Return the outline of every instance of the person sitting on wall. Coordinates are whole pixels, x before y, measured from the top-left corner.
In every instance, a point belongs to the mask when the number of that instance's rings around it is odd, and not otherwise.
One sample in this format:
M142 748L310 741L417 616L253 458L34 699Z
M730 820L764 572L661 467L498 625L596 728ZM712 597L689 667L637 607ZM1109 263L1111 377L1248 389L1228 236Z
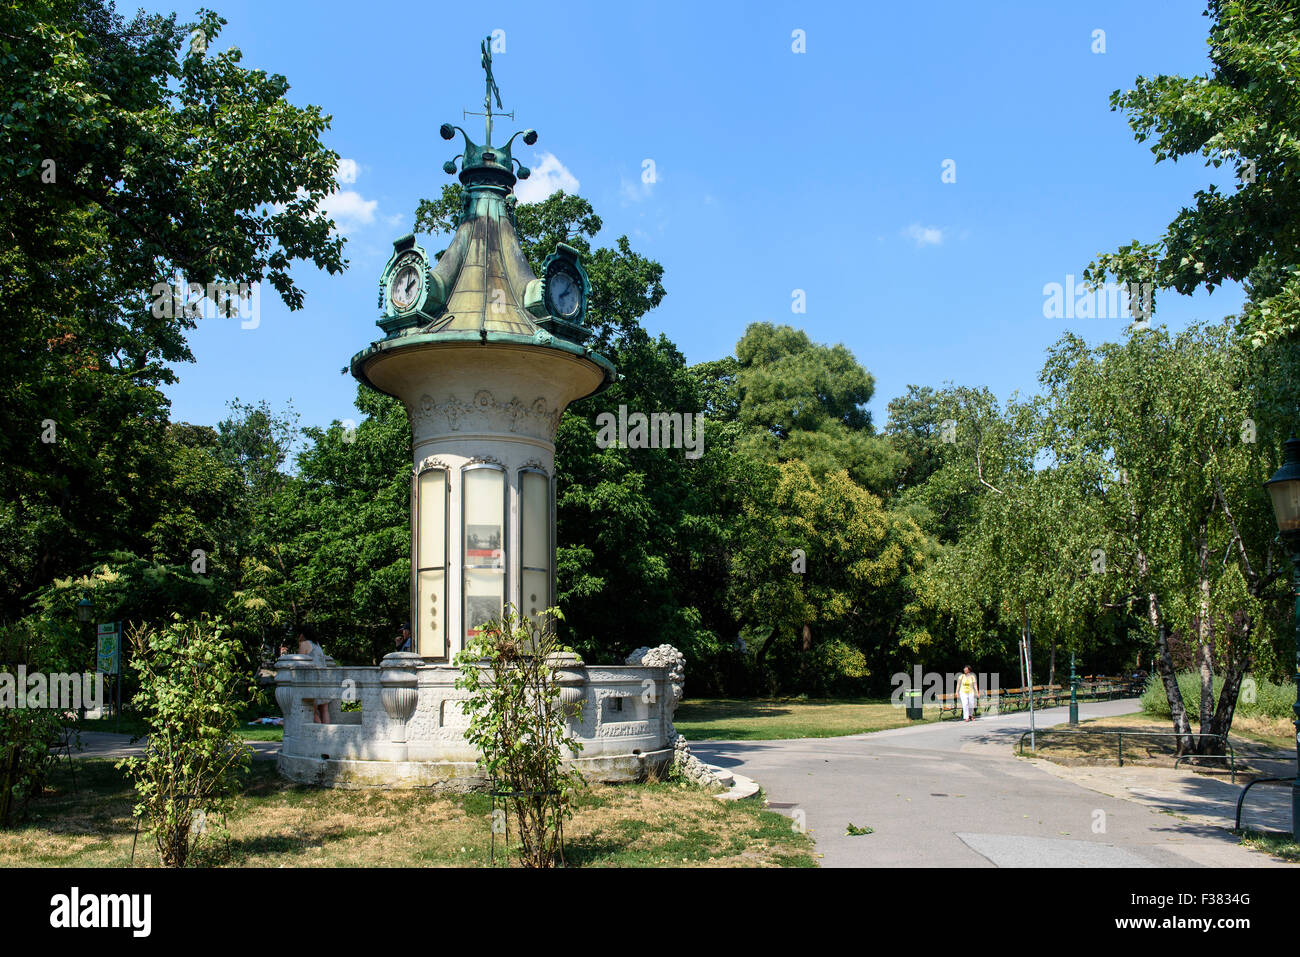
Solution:
M409 623L404 623L401 628L399 635L395 639L396 652L409 652L412 650L411 645L411 632Z
M313 664L318 667L326 667L327 663L325 653L316 639L315 629L309 624L304 623L298 630L298 654L311 656ZM314 706L313 716L316 723L329 723L328 703L317 700Z

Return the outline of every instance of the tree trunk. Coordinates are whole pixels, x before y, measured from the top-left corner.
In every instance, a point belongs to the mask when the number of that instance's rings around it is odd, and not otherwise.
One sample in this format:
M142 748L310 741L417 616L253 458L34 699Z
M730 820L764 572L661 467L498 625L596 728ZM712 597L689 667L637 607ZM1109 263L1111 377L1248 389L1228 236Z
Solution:
M1229 652L1223 675L1223 685L1213 717L1208 729L1211 734L1222 735L1225 741L1230 731L1244 676L1253 663L1250 651L1250 638L1254 623L1248 616L1244 616L1241 632L1241 642L1239 646L1243 652L1239 655ZM1214 750L1205 750L1201 753L1226 754L1226 747L1216 740L1213 746Z
M1171 715L1174 731L1181 736L1177 742L1178 754L1190 753L1196 746L1172 661L1167 633L1156 595L1151 592L1148 596L1149 620L1157 635L1158 648L1153 660L1157 671L1161 678L1171 710Z
M1210 616L1210 582L1208 576L1209 548L1207 528L1203 523L1199 530L1200 543L1198 553L1201 575L1199 583L1199 611L1196 630L1198 663L1200 678L1200 727L1201 737L1197 743L1198 753L1211 753L1204 750L1208 743L1204 737L1209 734L1214 719L1213 668L1213 628Z
M1185 754L1192 750L1195 743L1174 668L1170 651L1168 635L1158 599L1154 591L1149 591L1147 597L1148 620L1157 637L1157 651L1153 658L1153 664L1163 683L1170 708L1174 732L1180 736L1177 740L1178 754ZM1149 563L1144 551L1138 546L1136 553L1139 580L1145 583L1148 579Z
M10 826L13 802L13 788L16 783L19 747L17 742L5 752L5 759L3 763L4 773L0 777L0 810L0 829L6 829Z
M1223 740L1213 738L1203 739L1201 754L1226 754L1225 742L1230 730L1243 678L1249 665L1249 658L1240 663L1232 661L1224 672L1224 681L1215 713L1206 730L1211 734L1223 736Z
M1055 684L1055 663L1057 642L1053 637L1050 650L1048 683L1049 688Z

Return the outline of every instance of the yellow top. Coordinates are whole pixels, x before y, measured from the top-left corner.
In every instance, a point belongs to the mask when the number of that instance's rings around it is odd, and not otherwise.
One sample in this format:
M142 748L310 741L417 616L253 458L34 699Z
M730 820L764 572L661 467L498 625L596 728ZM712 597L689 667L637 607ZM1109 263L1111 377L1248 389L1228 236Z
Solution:
M976 680L974 675L963 673L959 678L959 689L961 693L974 692L976 689Z

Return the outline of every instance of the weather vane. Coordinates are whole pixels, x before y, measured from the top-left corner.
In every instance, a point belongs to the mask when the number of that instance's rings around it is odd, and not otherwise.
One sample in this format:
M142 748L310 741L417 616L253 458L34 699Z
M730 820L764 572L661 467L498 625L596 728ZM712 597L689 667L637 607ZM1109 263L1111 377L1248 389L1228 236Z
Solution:
M484 104L485 112L477 113L470 111L463 111L463 116L480 115L485 117L485 147L491 146L492 124L493 115L506 116L513 120L514 112L505 113L498 86L492 73L491 36L481 41L481 65L485 72L485 95ZM492 102L494 98L499 112L494 114L492 110Z

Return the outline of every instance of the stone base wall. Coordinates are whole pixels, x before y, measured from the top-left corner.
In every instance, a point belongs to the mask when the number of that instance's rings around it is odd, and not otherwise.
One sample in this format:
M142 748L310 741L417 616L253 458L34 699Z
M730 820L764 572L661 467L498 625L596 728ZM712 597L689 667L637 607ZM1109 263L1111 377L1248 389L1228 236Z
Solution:
M486 783L476 767L477 752L462 736L469 720L461 708L466 694L455 687L457 667L427 662L415 655L400 653L387 656L379 667L316 667L308 656L286 655L276 663L276 698L284 714L284 739L278 761L279 772L293 781L336 787L427 787L469 791ZM673 758L672 714L677 701L665 667L589 666L569 660L557 672L570 733L584 747L568 760L591 780L618 782L644 779L648 774L665 772ZM316 703L327 704L329 723L316 723L314 715Z

